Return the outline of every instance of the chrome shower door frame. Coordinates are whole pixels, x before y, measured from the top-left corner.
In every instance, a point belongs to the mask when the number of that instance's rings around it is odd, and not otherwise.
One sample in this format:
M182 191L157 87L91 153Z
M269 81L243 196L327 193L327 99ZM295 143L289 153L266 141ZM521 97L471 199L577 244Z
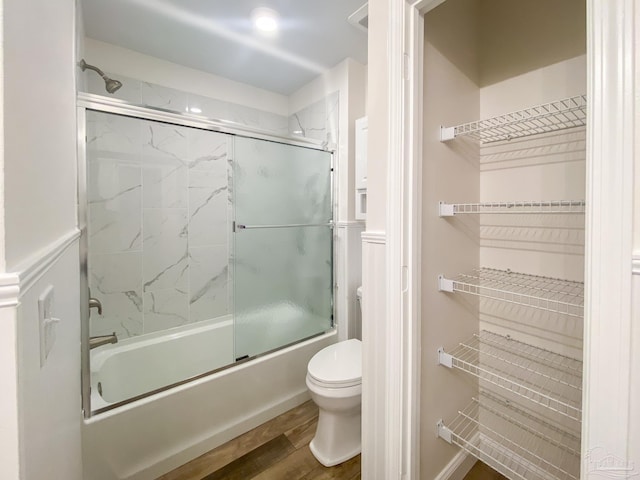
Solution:
M115 404L96 412L91 411L91 375L89 339L90 326L88 267L88 203L86 129L87 110L124 116L139 119L233 135L329 152L331 156L331 194L332 218L336 215L335 175L336 171L334 151L326 149L321 142L311 139L278 135L268 131L224 120L210 119L201 116L135 104L121 100L88 93L77 93L77 157L78 161L77 174L78 227L81 233L79 241L80 263L80 307L81 329L81 385L83 418L88 419L94 414L109 410L212 374L221 370L235 366L235 363L167 386ZM335 302L336 284L335 229L332 235L332 312L332 328L335 328Z

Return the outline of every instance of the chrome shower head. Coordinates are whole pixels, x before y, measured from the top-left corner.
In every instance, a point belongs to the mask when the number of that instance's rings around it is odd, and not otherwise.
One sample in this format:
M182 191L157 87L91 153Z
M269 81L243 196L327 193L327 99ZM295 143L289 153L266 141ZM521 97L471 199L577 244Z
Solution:
M120 88L122 87L122 83L120 81L112 79L105 75L103 71L96 67L86 63L84 59L83 59L78 62L78 66L82 69L83 73L87 69L93 70L101 76L105 82L105 88L108 93L112 94Z
M105 80L105 88L107 92L112 94L120 88L123 86L122 82L107 77L103 77Z

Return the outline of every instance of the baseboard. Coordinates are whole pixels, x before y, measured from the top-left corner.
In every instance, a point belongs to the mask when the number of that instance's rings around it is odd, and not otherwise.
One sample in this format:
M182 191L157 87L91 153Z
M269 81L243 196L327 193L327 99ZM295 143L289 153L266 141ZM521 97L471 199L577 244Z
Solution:
M477 459L465 451L461 449L435 478L434 480L462 480L471 469L476 462Z
M211 435L166 458L160 459L155 463L126 476L122 480L146 480L155 479L183 465L205 453L261 425L310 399L309 391L305 389L275 404L270 405L265 409L255 412L236 423L225 428L211 433Z

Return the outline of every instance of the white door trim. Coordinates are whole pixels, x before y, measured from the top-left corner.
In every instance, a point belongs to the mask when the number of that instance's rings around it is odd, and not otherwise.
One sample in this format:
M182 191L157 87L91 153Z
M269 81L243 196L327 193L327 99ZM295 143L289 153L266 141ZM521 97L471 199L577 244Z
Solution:
M634 380L630 375L630 341L633 325L631 309L632 247L633 164L634 158L635 70L636 0L587 0L588 86L587 203L586 295L585 304L585 368L583 406L582 478L595 478L598 474L594 448L603 449L603 455L613 455L625 465L640 464L640 458L632 458L628 447L630 398ZM379 419L385 419L386 442L383 479L419 479L420 320L420 215L421 119L423 14L445 0L389 0L389 120L387 246L387 341L375 347L386 360L385 379L387 395L374 414Z
M422 114L423 14L446 0L390 0L388 20L389 108L389 145L387 170L386 273L386 343L377 347L383 349L386 366L384 371L385 399L378 404L376 417L385 421L384 479L418 479L420 466L420 284L421 204ZM362 459L367 461L366 452Z
M631 395L634 379L631 375L631 341L633 330L632 305L632 266L628 259L632 257L633 213L633 178L634 156L637 151L634 135L636 99L635 55L637 0L588 0L587 30L588 112L586 220L585 291L582 462L581 479L596 479L607 473L600 471L598 461L610 457L621 465L636 465L635 475L639 474L640 456L629 448Z

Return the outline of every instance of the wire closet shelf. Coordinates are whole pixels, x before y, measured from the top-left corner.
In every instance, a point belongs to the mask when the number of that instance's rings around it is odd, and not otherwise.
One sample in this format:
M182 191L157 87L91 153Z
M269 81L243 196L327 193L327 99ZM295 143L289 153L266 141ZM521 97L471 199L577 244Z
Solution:
M441 127L441 141L448 141L460 136L469 136L485 144L578 127L586 126L586 110L587 104L586 95L580 95L530 107L522 110L491 118L472 122L452 127Z
M495 394L482 391L448 426L441 422L437 425L439 436L451 443L455 444L509 478L525 480L575 480L579 479L580 463L580 439L576 436L544 421L528 411Z
M452 204L444 202L439 202L439 217L453 216L461 214L576 214L585 213L585 208L586 202L583 200L552 200L550 201L520 201L498 202L470 203L460 203Z
M447 292L458 292L534 308L545 311L559 313L569 316L582 318L584 310L584 286L582 282L578 282L513 272L509 270L502 270L487 268L482 268L469 273L461 274L451 280L441 275L439 279L439 290Z
M515 340L508 336L503 336L487 331L482 331L466 341L461 343L452 352L445 352L442 348L438 350L440 364L452 368L456 368L475 376L482 380L578 422L581 420L582 380L582 362L574 359Z

